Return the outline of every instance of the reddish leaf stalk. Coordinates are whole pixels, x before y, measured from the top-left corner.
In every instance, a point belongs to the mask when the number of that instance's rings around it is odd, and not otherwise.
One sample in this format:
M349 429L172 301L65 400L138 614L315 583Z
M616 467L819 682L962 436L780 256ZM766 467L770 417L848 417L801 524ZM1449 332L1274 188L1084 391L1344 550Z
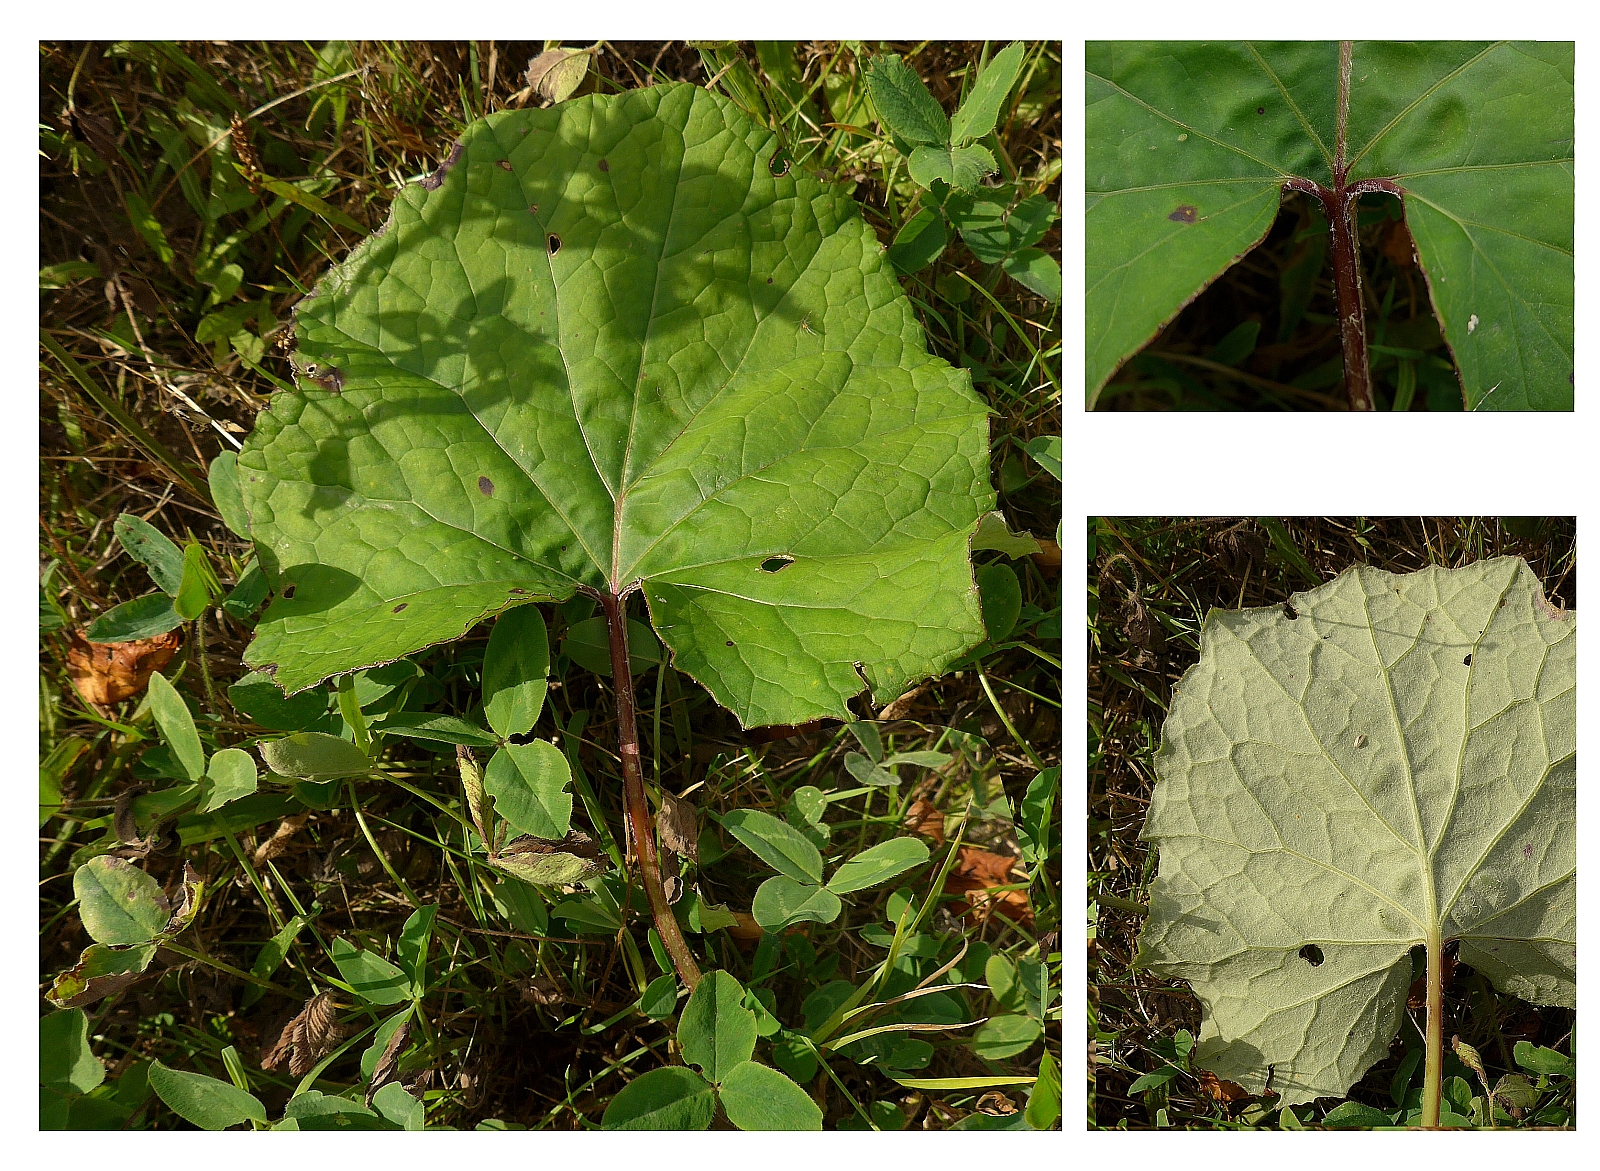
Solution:
M660 873L655 840L655 831L644 789L625 616L620 596L607 589L597 592L606 618L616 700L619 749L623 768L625 809L644 887L651 906L656 929L683 982L692 991L702 976L668 903Z

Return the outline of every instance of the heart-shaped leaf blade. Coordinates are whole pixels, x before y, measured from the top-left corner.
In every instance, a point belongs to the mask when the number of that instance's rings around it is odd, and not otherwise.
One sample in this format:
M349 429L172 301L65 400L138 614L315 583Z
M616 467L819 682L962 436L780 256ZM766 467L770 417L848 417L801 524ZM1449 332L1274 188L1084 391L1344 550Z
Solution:
M1158 779L1143 836L1160 847L1160 868L1140 942L1139 963L1190 982L1206 1010L1194 1062L1260 1095L1271 1067L1285 1106L1344 1093L1389 1047L1404 1009L1414 946L1459 941L1459 957L1505 991L1537 1004L1575 1004L1575 617L1549 607L1532 572L1519 558L1501 557L1452 570L1436 566L1401 577L1359 565L1282 606L1207 615L1199 660L1178 682L1155 762Z
M966 373L928 355L920 326L877 240L851 201L798 168L768 168L778 140L725 99L699 86L670 84L493 115L468 127L450 166L396 196L389 224L328 276L295 311L302 390L276 395L238 457L239 482L263 568L277 592L245 657L289 692L462 635L480 620L531 600L565 600L578 588L643 589L653 625L683 669L748 726L844 717L864 678L880 703L942 668L983 637L965 542L994 497L988 483L987 414Z

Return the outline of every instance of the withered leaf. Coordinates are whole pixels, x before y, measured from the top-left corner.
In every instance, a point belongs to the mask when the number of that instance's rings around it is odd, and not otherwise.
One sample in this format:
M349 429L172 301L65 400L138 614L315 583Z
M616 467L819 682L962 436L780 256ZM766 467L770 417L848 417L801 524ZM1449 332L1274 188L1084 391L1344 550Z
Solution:
M344 1031L337 1021L337 1010L331 992L324 992L307 1000L301 1010L285 1024L277 1040L261 1060L262 1069L273 1070L287 1060L292 1077L302 1077L342 1039Z
M698 828L695 804L677 797L663 789L661 793L661 806L657 824L661 835L661 840L667 849L698 863Z
M564 101L579 88L588 70L590 55L587 51L555 48L542 53L530 61L525 82L548 103Z
M945 843L944 826L945 814L926 798L920 796L910 805L903 823L905 827L915 833L928 837L941 845Z
M1198 1075L1202 1090L1217 1102L1228 1103L1249 1097L1248 1092L1241 1086L1234 1082L1218 1078L1211 1071L1201 1070Z
M258 846L253 855L253 865L260 866L283 853L287 848L290 840L306 824L310 813L300 813L284 818L278 828L270 838Z
M523 1002L538 1005L542 1007L550 1007L566 1002L569 998L558 982L548 976L540 975L520 981L520 995Z
M605 867L599 851L588 835L574 829L560 840L541 839L526 835L513 840L498 856L489 860L491 865L527 882L538 885L566 885L599 874Z
M1027 929L1032 929L1033 914L1026 890L999 891L992 889L1016 882L1011 873L1018 860L1012 856L1000 855L971 846L963 846L960 850L957 863L945 879L944 890L946 894L964 894L969 904L968 919L977 925L996 912Z
M413 1019L409 1014L391 1036L380 1056L374 1070L365 1099L366 1105L370 1108L376 1093L385 1084L393 1079L400 1057L409 1039Z
M165 666L175 655L182 642L181 631L173 630L152 638L121 643L90 643L78 632L73 632L67 653L66 663L68 676L87 702L108 706L143 692L151 674Z

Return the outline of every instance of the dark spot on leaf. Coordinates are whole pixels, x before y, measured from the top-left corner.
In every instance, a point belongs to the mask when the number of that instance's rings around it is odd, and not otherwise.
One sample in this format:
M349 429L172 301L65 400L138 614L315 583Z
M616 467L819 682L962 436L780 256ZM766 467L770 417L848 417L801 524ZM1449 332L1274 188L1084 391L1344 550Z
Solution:
M399 613L406 609L409 604L403 602L398 604L393 608L392 613Z
M602 172L609 172L609 165L607 159L601 158L598 163L598 169Z
M561 241L558 235L552 233L548 235L547 246L549 254L553 255L557 253L561 247Z
M448 172L454 167L461 157L463 147L462 142L458 140L453 146L449 155L434 173L421 181L421 186L428 191L436 190L442 183Z
M725 646L731 647L735 645L731 639L725 642Z
M1466 655L1463 661L1463 665L1470 667L1472 660L1472 656L1470 653Z
M1320 948L1313 944L1307 944L1300 949L1299 954L1300 958L1304 959L1314 967L1319 966L1324 962L1324 957Z
M1506 605L1505 599L1501 599L1498 604L1501 609Z
M487 497L492 495L494 491L494 485L491 479L485 476L480 476L478 480L478 486L480 493Z
M1294 620L1298 618L1298 613L1287 600L1283 606L1283 613L1286 618L1290 620Z
M779 177L787 173L790 167L790 161L786 152L780 149L774 151L768 162L769 173L775 177Z
M1258 106L1256 111L1258 115L1263 115L1265 111L1263 107Z
M514 595L520 595L525 594L529 591L520 587L513 587L508 591Z
M501 159L496 161L496 165L501 169L508 172L512 171L512 165L509 160Z
M294 598L297 586L292 583L285 586L282 592L282 596L285 600Z
M794 562L794 558L784 555L769 558L763 561L760 567L762 571L769 573L776 573Z
M769 276L765 282L770 285L774 283L774 278Z
M1534 848L1531 842L1523 845L1522 852L1525 860L1531 860L1534 853Z
M1171 212L1167 218L1171 221L1189 224L1196 223L1198 216L1196 207L1192 205L1180 205Z

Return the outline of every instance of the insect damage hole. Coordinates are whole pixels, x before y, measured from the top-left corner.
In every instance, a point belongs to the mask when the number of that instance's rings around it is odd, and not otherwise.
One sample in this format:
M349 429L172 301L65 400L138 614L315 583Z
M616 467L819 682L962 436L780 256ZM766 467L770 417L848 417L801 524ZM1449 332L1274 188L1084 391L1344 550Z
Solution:
M508 159L501 159L496 161L496 166L497 166L504 171L510 172L512 169L512 165Z
M547 236L547 249L549 254L553 256L559 251L562 245L561 238L556 234L552 233Z
M295 596L296 588L296 584L290 583L283 588L281 596L286 600L290 600Z
M1286 601L1283 605L1282 611L1285 617L1290 620L1296 620L1298 617L1298 612L1294 609L1290 603Z
M760 568L764 573L777 573L789 565L794 563L795 558L785 555L780 555L766 559L761 563Z
M1368 741L1368 737L1364 734L1358 734L1355 738L1354 745L1356 749L1361 749L1365 747Z
M790 167L790 161L786 153L780 148L770 156L767 164L769 172L773 177L780 177L786 174Z
M1470 667L1472 663L1472 656L1469 652L1465 657L1463 661L1464 666Z
M1306 944L1298 952L1299 957L1305 960L1313 967L1320 966L1324 961L1323 951L1316 944Z

